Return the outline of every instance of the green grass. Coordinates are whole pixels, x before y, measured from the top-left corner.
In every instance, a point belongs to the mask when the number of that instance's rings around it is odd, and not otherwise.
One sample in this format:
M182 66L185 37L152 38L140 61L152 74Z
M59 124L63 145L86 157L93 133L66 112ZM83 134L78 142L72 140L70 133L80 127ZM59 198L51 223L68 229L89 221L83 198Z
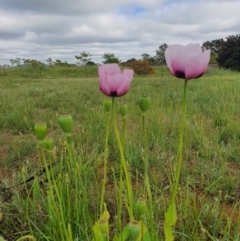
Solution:
M0 72L0 76L2 76L10 78L16 77L24 79L35 78L33 79L45 78L49 79L56 78L64 78L68 77L69 78L86 77L90 77L97 76L97 72L98 68L97 66L77 67L78 66L64 67L57 67L59 66L51 67L45 66L44 68L40 70L39 68L34 68L30 66L21 66L23 67L18 67L6 68L5 70L5 74L4 71Z
M175 229L176 240L240 240L240 234L239 228L240 222L239 212L240 188L240 165L239 161L240 151L240 94L240 73L224 70L210 69L202 78L189 81L187 92L187 120L184 141L184 151L183 166L177 202L178 212L178 221ZM102 162L106 121L102 105L103 100L107 98L99 90L97 72L89 71L88 77L83 77L86 73L80 73L79 69L61 68L53 70L43 70L41 79L32 69L26 70L6 69L7 76L0 75L1 90L0 95L0 155L1 183L7 187L16 184L22 180L21 173L23 165L26 170L26 175L30 176L38 171L43 165L40 161L37 149L37 141L33 136L33 127L35 122L46 122L48 126L48 137L53 138L57 160L62 160L64 138L57 121L59 115L70 113L74 120L73 138L78 155L84 163L84 183L89 200L89 205L93 222L97 220L102 177L99 173ZM181 118L181 105L183 81L170 76L169 72L164 69L163 76L161 68L157 68L153 76L144 77L136 76L127 95L118 99L118 105L125 102L128 107L126 149L126 159L130 163L134 185L136 199L143 196L142 177L144 170L142 159L143 135L141 124L141 115L136 102L141 94L149 94L152 102L151 109L147 112L148 156L150 168L149 176L153 195L153 207L156 233L163 238L163 231L164 211L169 199L169 183L178 150L179 129ZM26 194L23 187L17 187L12 190L11 198L7 198L8 193L2 191L0 201L0 210L3 214L3 218L0 222L1 235L10 240L15 240L19 237L29 232L26 215ZM107 203L111 216L111 225L115 222L114 218L116 198L113 191L114 185L114 178L110 168L107 190ZM109 142L109 163L118 178L118 163L119 156L112 131ZM37 228L48 233L48 226L37 218L32 207L29 212L32 219L36 221ZM34 234L40 236L39 240L44 240L39 232L35 229ZM90 234L83 236L86 240L90 240ZM43 218L45 218L44 207L41 207ZM119 125L121 129L121 118L118 114ZM79 226L85 220L81 218ZM43 185L42 192L46 189Z

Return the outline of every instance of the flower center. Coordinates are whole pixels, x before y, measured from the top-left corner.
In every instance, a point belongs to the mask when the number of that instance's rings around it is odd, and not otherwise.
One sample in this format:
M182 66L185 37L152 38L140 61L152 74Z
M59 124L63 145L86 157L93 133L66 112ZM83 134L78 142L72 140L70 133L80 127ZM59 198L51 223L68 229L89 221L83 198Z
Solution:
M111 91L110 94L110 96L115 97L119 96L117 95L117 91Z
M175 73L175 75L177 78L181 78L185 79L185 73L181 71L177 70Z

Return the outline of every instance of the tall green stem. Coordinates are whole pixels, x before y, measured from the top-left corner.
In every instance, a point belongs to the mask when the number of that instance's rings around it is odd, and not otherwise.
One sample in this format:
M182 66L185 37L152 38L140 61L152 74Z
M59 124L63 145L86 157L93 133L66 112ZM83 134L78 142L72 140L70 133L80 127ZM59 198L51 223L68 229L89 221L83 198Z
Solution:
M105 142L104 151L104 174L102 186L102 191L100 205L100 215L102 215L103 211L104 203L104 199L106 183L107 175L107 163L108 147L108 143L109 131L110 119L111 117L109 113L107 113L108 117L107 121L106 132Z
M127 167L125 160L124 154L120 137L117 126L115 108L115 100L113 96L112 101L112 110L113 122L113 126L117 142L120 154L120 160L124 173L126 181L127 190L128 194L128 203L129 207L128 212L129 212L130 220L133 220L133 196L131 180ZM119 191L122 192L122 190Z
M187 84L187 80L185 80L184 84L184 88L182 104L182 117L180 133L179 142L178 152L177 159L177 164L175 177L175 181L173 189L173 194L171 199L173 200L174 198L174 201L176 197L179 184L180 177L182 164L183 154L183 139L185 130L186 120L186 96Z
M143 159L145 167L144 166L144 171L145 185L147 190L147 194L149 202L149 215L151 226L152 229L153 227L153 220L152 215L153 211L152 202L152 195L150 185L148 174L148 169L149 169L148 165L147 150L147 137L146 122L145 113L143 113L142 116L142 122L144 134L144 154Z
M123 117L123 126L122 131L121 140L123 151L124 153L125 145L126 131L126 117Z
M165 236L165 240L168 241L173 241L174 239L172 228L176 223L177 219L176 208L176 197L178 189L181 171L182 166L183 152L183 139L185 130L186 120L186 96L187 84L187 80L185 80L184 84L184 88L182 104L182 118L180 130L179 144L177 158L177 163L174 181L172 188L172 194L170 204L165 215L164 230Z

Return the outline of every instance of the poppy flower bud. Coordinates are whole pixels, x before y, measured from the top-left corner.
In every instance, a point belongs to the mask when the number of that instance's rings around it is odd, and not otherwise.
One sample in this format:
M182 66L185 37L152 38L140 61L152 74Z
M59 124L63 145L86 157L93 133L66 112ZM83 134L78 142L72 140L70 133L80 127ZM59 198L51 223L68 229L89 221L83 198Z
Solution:
M146 201L143 199L139 199L136 203L136 209L139 215L143 215L146 214L147 210L147 208Z
M134 220L135 221L131 221L128 225L129 234L131 238L133 241L137 241L138 238L140 234L141 230L141 229L140 225L138 221Z
M53 141L50 139L46 139L48 140L44 140L44 144L45 148L49 151L51 151L53 145Z
M59 117L58 121L61 127L61 128L66 134L70 134L73 128L73 120L71 115L63 115Z
M127 113L127 105L125 104L121 106L120 105L119 111L123 118L125 118Z
M150 97L146 95L144 95L140 97L138 101L138 103L139 107L142 112L143 113L144 113L150 108L151 102Z
M46 123L37 123L39 124L35 124L34 129L34 133L38 140L41 141L44 139L47 134L47 127Z
M111 110L112 106L112 101L110 100L105 100L103 103L104 109L107 113L108 112Z

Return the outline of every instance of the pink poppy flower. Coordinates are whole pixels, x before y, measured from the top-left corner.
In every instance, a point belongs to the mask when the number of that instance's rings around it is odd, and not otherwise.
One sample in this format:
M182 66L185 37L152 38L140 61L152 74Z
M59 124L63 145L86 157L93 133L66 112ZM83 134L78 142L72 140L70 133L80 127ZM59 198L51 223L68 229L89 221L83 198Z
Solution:
M104 65L103 65L98 68L98 72L100 84L100 89L105 95L115 97L120 97L124 95L128 92L134 73L134 71L130 69L125 69L122 73L118 64L106 64Z
M188 80L198 78L202 76L206 70L210 59L210 50L206 50L202 51L201 45L197 44L190 44L185 46L179 45L171 45L166 49L165 54L166 63L172 74L178 78L182 78Z

